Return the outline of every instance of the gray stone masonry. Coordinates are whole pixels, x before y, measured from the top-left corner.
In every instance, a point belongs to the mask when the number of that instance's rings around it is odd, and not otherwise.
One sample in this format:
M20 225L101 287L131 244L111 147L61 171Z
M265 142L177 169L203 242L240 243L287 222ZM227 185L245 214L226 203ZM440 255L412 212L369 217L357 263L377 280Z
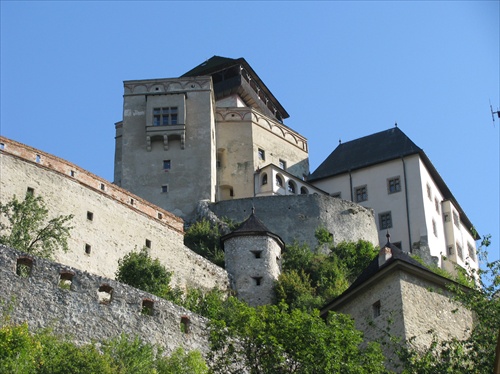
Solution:
M254 205L256 214L270 231L281 237L286 244L292 244L295 239L300 243L307 243L313 250L317 244L314 234L317 227L323 227L333 234L334 245L344 241L355 241L362 239L371 242L378 247L378 233L372 211L352 202L327 196L313 195L303 195L289 196L271 196L222 201L210 205L210 210L220 218L226 217L238 222L244 221L251 213Z
M189 351L196 349L206 354L209 350L207 320L189 311L170 302L116 281L88 273L40 258L33 257L31 275L24 277L17 275L16 270L18 259L26 257L23 253L0 245L0 301L3 308L11 306L12 310L10 314L11 320L15 323L27 322L31 329L50 327L57 333L68 335L76 343L85 343L94 340L101 341L125 333L132 337L137 336L145 341L164 348L168 354L180 346ZM72 277L70 289L60 288L61 271L64 277ZM101 302L99 290L103 291L110 290L111 298L110 302ZM153 305L151 315L143 314L143 300ZM101 292L103 296L109 297L109 293Z

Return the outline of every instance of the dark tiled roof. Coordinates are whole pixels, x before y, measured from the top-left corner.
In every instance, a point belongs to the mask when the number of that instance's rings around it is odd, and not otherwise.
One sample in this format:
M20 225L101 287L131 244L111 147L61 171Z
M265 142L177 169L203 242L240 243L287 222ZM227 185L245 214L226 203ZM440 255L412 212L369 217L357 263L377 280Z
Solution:
M443 195L443 200L450 200L456 208L464 225L470 231L473 225L430 160L421 148L420 148L397 127L393 128L348 142L339 145L313 173L308 176L308 182L313 183L318 180L346 173L356 170L414 154L418 154L438 187ZM477 241L480 238L478 234L470 232Z
M422 150L418 147L398 128L395 127L388 130L377 133L344 143L339 145L314 172L309 176L308 181L310 182L315 180L333 176L383 162L421 152Z
M234 59L218 56L214 56L209 59L187 72L180 77L190 77L208 75L239 63L242 58L238 59Z
M252 210L252 214L243 222L239 228L228 234L221 237L220 239L222 248L224 247L224 243L227 239L238 236L269 236L275 239L283 250L285 246L283 240L277 235L269 231L265 225L258 219Z

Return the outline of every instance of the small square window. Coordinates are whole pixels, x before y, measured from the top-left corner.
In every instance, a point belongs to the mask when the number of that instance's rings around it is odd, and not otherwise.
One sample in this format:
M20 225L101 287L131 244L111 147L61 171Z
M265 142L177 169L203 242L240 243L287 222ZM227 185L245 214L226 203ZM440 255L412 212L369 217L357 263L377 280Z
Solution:
M259 160L264 161L265 161L265 151L263 149L259 148L258 150L258 154Z
M92 221L93 221L93 212L87 211L87 220Z
M171 168L171 161L169 160L163 160L163 170L165 171L169 171Z
M87 244L85 244L85 252L88 256L91 252L91 245Z
M360 202L367 201L367 188L366 186L363 186L355 188L355 192L356 202Z
M379 229L382 230L390 228L392 228L392 217L391 212L385 212L379 214Z
M281 159L279 161L279 167L284 170L286 170L286 161L285 161Z
M376 318L380 316L381 314L381 305L380 300L376 302L372 305L373 317L374 318Z
M162 185L161 188L161 192L163 193L167 193L168 191L168 185Z
M162 220L161 219L163 218L163 214L159 212L157 214L158 219Z
M146 239L145 242L145 246L150 249L151 249L152 242L150 241L152 240Z
M390 194L398 192L402 191L401 190L401 189L400 176L388 179L388 193Z
M31 187L27 187L27 191L26 194L29 195L33 196L35 192L35 189Z
M257 286L261 286L262 282L262 277L251 277L254 279L256 287Z
M261 258L262 250L253 250L251 251L256 259L257 259Z

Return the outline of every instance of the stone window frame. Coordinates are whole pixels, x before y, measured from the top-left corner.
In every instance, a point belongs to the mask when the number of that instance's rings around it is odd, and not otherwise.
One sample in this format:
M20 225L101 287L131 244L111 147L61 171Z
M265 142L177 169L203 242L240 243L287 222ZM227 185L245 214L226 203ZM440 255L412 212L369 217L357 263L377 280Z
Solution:
M392 213L391 211L387 211L378 214L379 222L379 230L385 230L393 227L392 217Z
M258 148L258 159L261 161L265 161L266 157L265 159L265 150L261 148Z
M73 281L75 274L73 271L69 270L61 270L60 273L60 277L58 285L60 289L71 290L72 288Z
M367 185L361 185L363 186L358 186L354 188L354 192L355 198L357 203L365 201L368 201Z
M179 124L179 113L178 106L174 106L170 107L154 107L152 114L152 126L174 126Z
M401 181L400 176L396 176L387 179L387 186L388 194L391 194L401 192Z

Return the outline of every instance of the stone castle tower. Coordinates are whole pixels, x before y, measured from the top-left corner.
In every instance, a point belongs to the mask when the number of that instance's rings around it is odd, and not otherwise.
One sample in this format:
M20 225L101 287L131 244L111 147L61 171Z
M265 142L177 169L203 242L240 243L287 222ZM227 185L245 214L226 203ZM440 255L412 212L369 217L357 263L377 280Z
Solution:
M281 272L281 254L285 247L284 243L280 237L270 232L256 216L254 210L248 219L236 230L222 237L221 241L225 254L226 269L230 276L233 288L236 292L238 298L253 306L269 304L273 302L274 296L273 287Z

